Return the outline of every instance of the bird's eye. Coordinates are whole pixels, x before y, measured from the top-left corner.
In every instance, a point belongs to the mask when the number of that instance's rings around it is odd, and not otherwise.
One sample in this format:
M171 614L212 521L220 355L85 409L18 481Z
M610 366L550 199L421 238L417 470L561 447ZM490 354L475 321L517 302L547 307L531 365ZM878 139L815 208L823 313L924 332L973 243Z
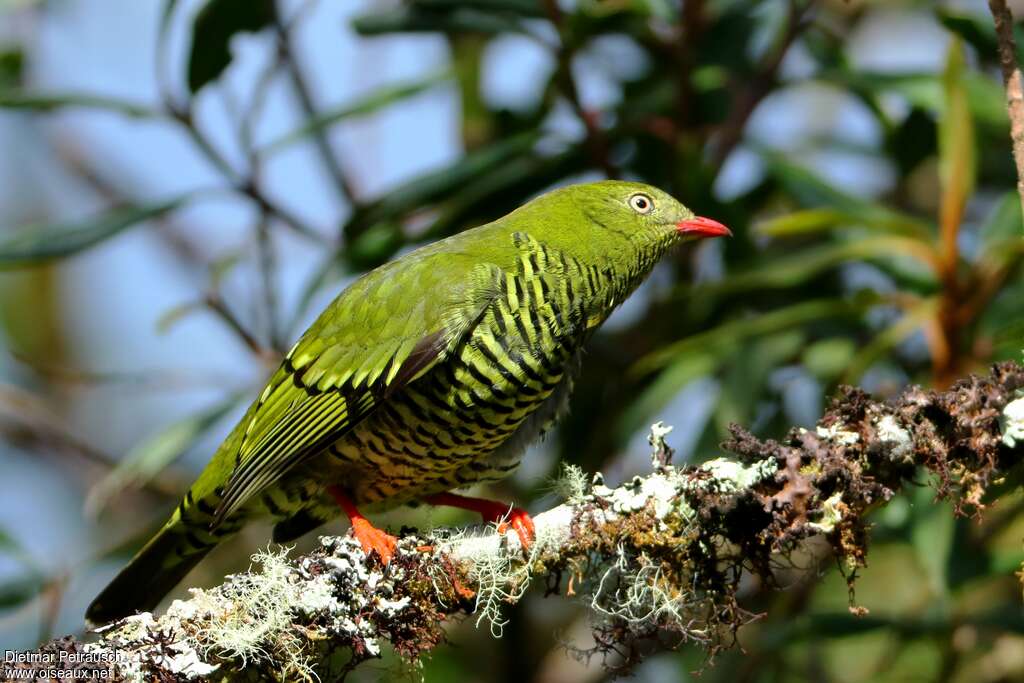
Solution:
M638 193L631 196L628 201L631 208L638 213L643 214L649 213L653 209L654 205L653 201L650 196L642 193Z

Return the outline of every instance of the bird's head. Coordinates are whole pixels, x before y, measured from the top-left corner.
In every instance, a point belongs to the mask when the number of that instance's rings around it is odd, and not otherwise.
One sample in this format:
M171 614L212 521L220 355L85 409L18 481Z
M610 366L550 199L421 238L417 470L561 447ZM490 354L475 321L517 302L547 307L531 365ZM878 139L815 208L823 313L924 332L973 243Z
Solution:
M635 241L647 242L653 240L669 245L680 242L709 237L731 236L731 232L726 226L712 219L697 216L689 209L664 191L644 183L610 180L574 186L576 202L593 224L596 232L607 230Z

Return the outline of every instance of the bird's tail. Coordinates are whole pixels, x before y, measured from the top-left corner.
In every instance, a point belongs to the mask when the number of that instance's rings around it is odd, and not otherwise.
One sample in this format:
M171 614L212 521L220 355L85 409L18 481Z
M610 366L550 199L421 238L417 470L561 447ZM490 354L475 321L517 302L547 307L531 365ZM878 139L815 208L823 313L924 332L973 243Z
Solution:
M94 600L86 610L86 619L93 624L107 623L133 614L139 611L152 611L162 598L174 588L196 564L200 562L212 548L237 528L219 528L210 533L207 526L190 523L182 519L180 507L167 523L135 556Z

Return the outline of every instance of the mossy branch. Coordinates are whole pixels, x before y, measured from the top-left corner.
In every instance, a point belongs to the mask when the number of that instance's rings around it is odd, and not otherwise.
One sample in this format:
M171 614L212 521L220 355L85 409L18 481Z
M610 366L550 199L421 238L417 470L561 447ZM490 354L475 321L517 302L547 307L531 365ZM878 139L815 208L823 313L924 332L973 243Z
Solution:
M325 537L317 551L294 560L271 550L253 557L259 567L210 590L194 589L191 600L174 602L163 616L141 614L98 631L96 642L55 641L45 647L119 658L118 675L130 680L335 680L362 662L378 656L385 643L411 663L445 640L445 622L468 615L500 635L502 605L520 600L530 583L545 582L549 592L575 596L591 609L597 646L618 665L631 665L648 644L694 642L712 652L732 644L737 629L757 616L743 610L736 598L740 577L748 574L772 585L777 562L811 536L826 540L851 578L866 556L867 514L925 471L936 484L938 497L955 499L960 513L980 514L989 498L1017 485L1013 476L1024 454L1024 367L1013 362L994 366L989 377L970 377L944 393L911 388L892 402L878 402L857 389L843 389L814 430L794 429L783 442L761 441L737 426L723 448L733 455L696 466L674 467L665 439L668 429L656 424L651 433L653 472L613 488L568 466L562 481L565 503L536 516L537 540L526 557L514 534L438 531L427 537L404 537L393 564L386 568L365 557L354 539Z

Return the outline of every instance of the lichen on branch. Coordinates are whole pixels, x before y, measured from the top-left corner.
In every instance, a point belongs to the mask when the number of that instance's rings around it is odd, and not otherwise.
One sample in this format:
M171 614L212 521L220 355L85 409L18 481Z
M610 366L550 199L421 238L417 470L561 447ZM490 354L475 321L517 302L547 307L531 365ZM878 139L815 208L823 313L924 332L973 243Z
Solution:
M314 553L290 560L285 549L254 555L257 567L209 590L193 589L192 599L174 602L163 616L140 614L101 630L85 649L94 652L117 650L124 659L118 671L128 680L333 680L389 647L411 663L445 641L446 622L468 615L500 636L503 606L518 601L533 583L582 602L591 612L597 649L618 666L630 666L649 647L694 642L712 653L733 643L737 629L757 616L743 610L737 596L741 576L752 575L772 586L777 562L811 536L824 538L848 570L862 566L867 548L867 514L925 471L935 483L937 497L952 498L961 514L981 514L995 484L1012 484L1024 452L1024 367L1003 362L986 377L969 377L943 393L913 387L891 402L875 401L857 389L843 389L814 429L793 429L783 441L761 440L736 425L722 448L730 454L695 466L674 466L666 438L669 429L659 424L652 429L652 472L613 487L568 466L559 486L566 502L535 516L537 540L525 554L515 534L442 530L404 537L388 568L365 556L352 538L324 537Z

